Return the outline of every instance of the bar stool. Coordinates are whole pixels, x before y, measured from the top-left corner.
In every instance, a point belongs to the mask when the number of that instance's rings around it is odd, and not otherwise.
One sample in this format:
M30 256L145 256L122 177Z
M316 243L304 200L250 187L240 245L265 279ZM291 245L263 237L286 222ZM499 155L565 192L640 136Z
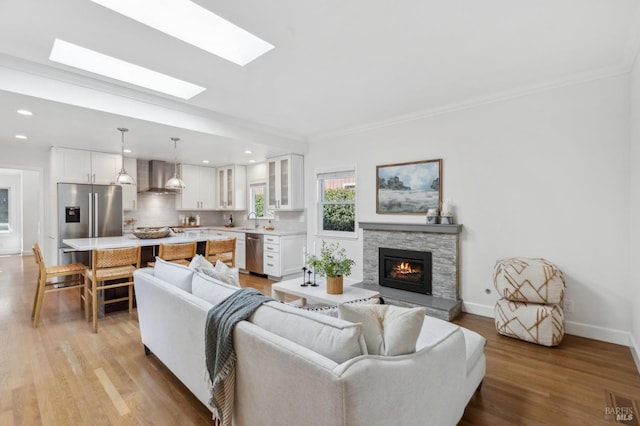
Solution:
M197 245L197 241L192 241L194 242L170 244L161 243L159 246L159 250L158 257L162 259L173 263L177 263L182 265L189 266L192 258L196 255ZM146 266L153 267L155 262L148 262Z
M141 247L113 249L94 249L92 253L92 268L85 271L85 311L86 319L89 320L88 304L91 303L92 308L93 330L96 334L98 329L97 320L98 319L97 310L99 304L103 305L128 300L129 304L129 314L133 309L133 272L140 267ZM120 287L128 287L128 296L99 302L97 296L99 291ZM108 281L126 279L126 282L119 282L111 284L107 284Z
M236 237L232 237L234 238L219 240L207 240L205 248L205 257L210 262L214 264L219 260L231 267L235 267L235 259Z
M79 263L67 264L48 267L45 265L41 251L37 242L32 247L39 270L37 286L33 304L31 317L33 327L37 329L45 293L55 292L77 288L80 288L81 304L84 297L83 289L84 285L83 274L86 269L86 265ZM57 277L69 277L65 281L51 282L49 280Z

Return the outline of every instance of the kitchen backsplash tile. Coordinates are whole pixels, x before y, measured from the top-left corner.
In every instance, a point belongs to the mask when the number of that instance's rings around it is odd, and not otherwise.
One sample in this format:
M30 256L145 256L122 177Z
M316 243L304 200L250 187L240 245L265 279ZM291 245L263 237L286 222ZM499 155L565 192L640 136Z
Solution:
M227 223L229 215L233 216L234 227L252 227L256 224L254 219L246 220L248 211L234 211L230 212L214 211L178 211L175 207L175 194L165 194L159 195L151 193L138 193L137 204L139 209L124 212L124 220L135 219L135 225L125 227L125 232L131 228L140 227L169 226L179 225L179 216L200 215L200 226L222 226ZM306 230L306 224L304 220L304 212L292 212L280 211L276 213L278 220L272 219L272 224L278 230ZM268 223L268 219L259 219L259 225L261 229Z

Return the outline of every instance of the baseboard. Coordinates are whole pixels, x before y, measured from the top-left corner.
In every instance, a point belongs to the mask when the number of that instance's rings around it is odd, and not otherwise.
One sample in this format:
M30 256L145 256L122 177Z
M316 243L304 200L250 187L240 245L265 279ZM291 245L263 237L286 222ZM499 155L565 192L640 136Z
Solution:
M462 311L465 312L476 315L492 318L494 318L494 307L470 302L463 301Z
M610 343L627 346L629 347L631 343L631 334L628 332L602 327L570 321L565 321L565 333L576 336L598 340Z
M640 348L639 344L635 340L633 334L630 334L629 340L630 342L630 349L639 373L640 373Z
M629 347L633 351L636 364L640 370L640 347L634 342L632 334L628 332L571 321L565 321L565 333L581 337L588 338ZM463 311L472 314L487 317L494 318L494 307L470 302L463 301Z

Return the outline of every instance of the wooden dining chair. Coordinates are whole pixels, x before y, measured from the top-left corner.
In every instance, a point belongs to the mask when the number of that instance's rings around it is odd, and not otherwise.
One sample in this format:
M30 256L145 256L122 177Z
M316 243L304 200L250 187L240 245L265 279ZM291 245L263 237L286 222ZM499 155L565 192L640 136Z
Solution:
M36 242L32 247L39 269L37 285L31 314L32 324L34 328L38 327L41 312L45 294L53 292L68 290L76 288L80 288L80 295L81 307L84 296L84 285L83 274L87 267L81 263L66 264L47 267L45 263L39 246ZM64 281L51 281L53 278L65 277Z
M205 258L214 264L219 260L231 267L235 267L235 259L236 237L220 240L207 240L205 247Z
M93 325L93 330L96 334L98 330L98 305L104 305L128 300L129 306L129 314L133 309L133 272L140 267L141 247L137 247L113 249L94 249L92 252L92 264L91 268L86 270L85 275L85 309L86 319L89 320L88 304L91 304ZM121 287L128 287L128 296L106 300L98 301L98 292L101 291Z
M176 263L187 266L189 265L192 258L196 255L197 245L197 241L186 243L180 243L170 244L160 243L159 248L158 257L169 262ZM155 262L148 262L146 266L153 267Z

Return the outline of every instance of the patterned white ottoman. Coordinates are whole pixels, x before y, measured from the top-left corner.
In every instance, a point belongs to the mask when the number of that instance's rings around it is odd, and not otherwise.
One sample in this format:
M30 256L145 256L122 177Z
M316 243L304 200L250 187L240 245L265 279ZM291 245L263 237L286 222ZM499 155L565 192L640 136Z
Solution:
M495 325L498 332L503 335L546 346L556 346L560 344L564 335L564 314L562 308L557 304L540 304L510 301L505 299L499 299L496 304L495 309Z
M537 259L517 257L497 261L494 270L494 286L502 297L495 305L495 322L497 331L504 335L547 346L555 346L561 343L564 333L564 315L562 306L566 285L561 271L552 263L544 259Z
M563 300L565 289L565 282L561 271L552 263L544 259L538 259L515 257L516 258L503 259L497 262L494 269L494 285L501 297L508 300L536 303L561 304Z

